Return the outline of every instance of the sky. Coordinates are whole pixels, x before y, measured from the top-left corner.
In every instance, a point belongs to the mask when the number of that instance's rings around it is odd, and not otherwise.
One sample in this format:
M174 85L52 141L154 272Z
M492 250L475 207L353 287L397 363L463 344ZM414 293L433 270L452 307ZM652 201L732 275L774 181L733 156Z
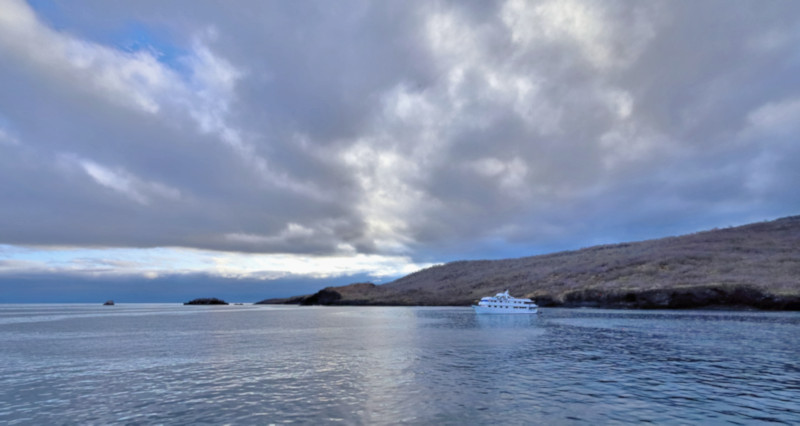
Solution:
M658 238L800 214L800 2L787 0L547 1L414 1L212 1L0 0L0 302L174 302L209 296L245 301L312 293L326 286L368 281L382 284L419 269L456 260L519 257L604 244Z

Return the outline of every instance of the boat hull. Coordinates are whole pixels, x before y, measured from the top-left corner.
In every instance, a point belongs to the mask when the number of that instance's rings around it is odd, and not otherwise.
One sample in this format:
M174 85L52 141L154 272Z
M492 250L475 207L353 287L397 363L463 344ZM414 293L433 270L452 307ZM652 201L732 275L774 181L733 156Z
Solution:
M523 315L538 314L538 308L530 309L524 309L502 308L489 307L485 306L471 305L476 314L489 314L512 315Z

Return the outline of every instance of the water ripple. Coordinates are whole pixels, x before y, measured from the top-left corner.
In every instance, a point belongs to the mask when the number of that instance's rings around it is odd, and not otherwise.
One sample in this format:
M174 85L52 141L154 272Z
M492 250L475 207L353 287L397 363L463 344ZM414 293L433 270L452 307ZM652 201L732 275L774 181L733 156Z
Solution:
M800 341L800 315L760 313L659 313L586 310L546 310L542 316L477 317L468 309L440 308L219 309L191 309L175 306L126 307L110 314L95 312L96 307L63 306L0 311L0 396L0 424L179 424L200 423L255 424L278 423L410 424L651 423L800 423L800 370L796 356Z

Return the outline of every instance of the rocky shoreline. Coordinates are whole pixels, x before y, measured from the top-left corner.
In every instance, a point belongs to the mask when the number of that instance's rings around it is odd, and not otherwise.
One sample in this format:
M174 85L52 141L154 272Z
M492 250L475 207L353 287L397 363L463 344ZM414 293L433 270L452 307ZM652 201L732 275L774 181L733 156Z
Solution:
M313 294L281 299L268 299L257 303L272 304L329 305L467 306L484 296L508 289L513 296L531 298L543 307L582 307L648 309L719 309L800 310L800 215L772 221L655 240L590 247L579 250L515 259L460 261L427 268L386 284L359 283L323 289Z
M542 306L579 307L591 307L615 309L747 309L770 310L800 310L800 296L784 296L765 293L756 288L744 286L730 288L710 287L669 288L636 292L624 292L618 291L610 292L594 291L590 289L567 293L562 302L546 296L540 297L536 302Z
M703 287L670 288L642 291L604 291L587 289L570 292L562 296L544 294L535 298L535 302L542 307L626 309L707 309L758 310L800 310L800 296L790 295L777 295L765 293L756 288L744 286L731 288L707 286ZM417 303L403 299L372 301L367 298L355 299L346 298L334 288L326 288L314 294L289 298L263 300L256 304L290 304L306 306L312 305L367 306L468 306L478 300L467 303Z

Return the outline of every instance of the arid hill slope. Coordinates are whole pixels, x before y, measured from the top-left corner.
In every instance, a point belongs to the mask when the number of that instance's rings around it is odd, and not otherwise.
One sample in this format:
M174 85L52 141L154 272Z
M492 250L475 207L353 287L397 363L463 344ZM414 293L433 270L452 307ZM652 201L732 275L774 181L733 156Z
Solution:
M368 283L326 288L313 295L263 301L258 303L342 304L375 305L469 305L481 297L507 289L514 295L533 298L542 306L585 306L647 308L747 307L765 309L800 309L800 215L778 220L649 241L599 246L573 251L530 257L489 261L459 261L425 269L384 285L376 286Z

